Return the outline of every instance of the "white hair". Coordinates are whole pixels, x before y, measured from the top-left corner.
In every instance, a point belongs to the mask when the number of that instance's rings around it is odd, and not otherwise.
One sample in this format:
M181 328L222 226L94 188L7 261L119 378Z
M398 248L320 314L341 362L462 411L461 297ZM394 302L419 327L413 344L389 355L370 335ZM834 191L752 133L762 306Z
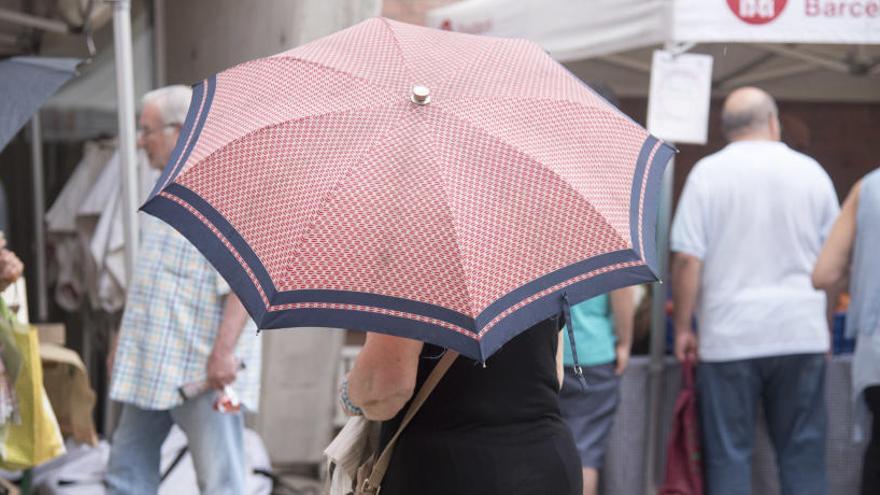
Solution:
M192 91L191 87L184 85L172 85L152 90L144 95L142 101L143 106L150 105L154 105L158 111L163 124L166 125L183 125L186 117L192 96Z

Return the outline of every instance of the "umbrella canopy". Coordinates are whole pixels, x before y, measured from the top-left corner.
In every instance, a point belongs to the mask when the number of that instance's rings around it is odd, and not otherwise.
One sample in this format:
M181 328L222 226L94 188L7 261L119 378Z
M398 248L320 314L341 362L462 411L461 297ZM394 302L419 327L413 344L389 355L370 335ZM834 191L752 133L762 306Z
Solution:
M242 64L199 83L177 146L144 210L175 226L212 261L242 300L260 328L323 326L376 331L435 343L481 361L534 323L561 312L564 297L573 303L622 286L655 280L655 225L661 173L673 151L583 85L533 43L446 32L376 18L279 55Z
M23 57L13 57L0 62L0 124L0 150L6 145L47 99L51 96L68 80L76 74L77 59L65 58Z

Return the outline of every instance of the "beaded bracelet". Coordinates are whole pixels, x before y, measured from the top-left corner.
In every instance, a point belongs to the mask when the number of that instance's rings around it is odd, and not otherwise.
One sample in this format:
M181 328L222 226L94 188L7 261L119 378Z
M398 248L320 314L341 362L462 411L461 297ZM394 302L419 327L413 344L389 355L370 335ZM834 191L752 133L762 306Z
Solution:
M363 410L359 407L352 403L349 397L348 386L348 377L344 378L340 388L340 401L343 407L349 414L357 416L361 416L364 414Z

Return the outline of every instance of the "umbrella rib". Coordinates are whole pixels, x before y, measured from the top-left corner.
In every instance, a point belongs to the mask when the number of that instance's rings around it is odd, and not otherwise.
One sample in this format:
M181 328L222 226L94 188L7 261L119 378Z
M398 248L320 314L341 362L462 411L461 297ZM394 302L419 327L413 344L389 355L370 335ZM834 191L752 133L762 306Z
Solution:
M297 56L285 55L279 55L271 57L257 60L252 62L281 59L295 61L323 69L361 81L375 88L392 91L392 94L396 94L400 93L400 88L394 86L381 84L375 81L372 81L362 76L349 72L312 60Z
M357 157L353 158L346 166L344 171L324 195L307 223L310 227L302 233L293 249L293 258L298 257L307 238L317 227L317 220L319 216L324 210L323 206L327 205L335 196L337 192L350 175L353 170L364 161L366 157L370 156L371 151L385 142L391 132L400 132L420 123L419 121L415 121L403 127L395 126L408 115L403 111L400 116L393 124L389 126L388 131L381 138L376 140Z
M413 72L405 56L399 40L387 19L384 17L379 17L385 27L390 35L394 43L394 45L398 53L410 79L413 79Z
M464 123L474 129L476 129L491 137L498 142L502 143L536 163L544 163L535 156L519 148L502 137L497 135L484 127L468 119L443 109L439 110L449 117ZM556 177L557 177L572 190L576 191L575 187L563 176L559 174L555 171L551 170ZM609 227L616 233L620 235L611 223L607 219L597 211ZM621 239L626 240L622 235Z
M376 110L396 105L397 101L392 101L381 105L373 106L356 107L342 110L329 111L314 115L308 115L281 121L254 129L226 143L199 160L198 162L189 166L174 179L174 182L180 182L198 163L202 163L208 161L228 147L236 144L252 136L257 133L276 128L283 125L305 121L309 119L316 119L334 115L361 112L371 110Z
M623 117L634 126L641 127L633 119L619 110L610 106L606 108L598 105L592 106L588 104L561 98L555 98L544 96L493 96L473 95L461 94L456 99L457 102L466 102L470 101L483 102L508 103L513 102L537 102L569 105L607 114L612 115L616 118Z
M500 103L523 102L529 101L556 104L569 105L589 111L616 117L616 113L624 114L618 110L613 108L608 109L597 106L590 106L577 102L552 98L540 97L491 97L465 96L457 100L459 102L476 101L482 103L487 101ZM466 118L443 109L444 113L453 117L469 125L482 131L507 145L538 163L542 163L542 161L533 155L519 148L502 137L495 134L489 130ZM571 187L575 187L562 176L554 171L554 174ZM632 123L633 126L639 127L632 119L626 116L626 121Z
M484 59L488 58L494 54L501 47L504 40L493 38L487 38L482 42L491 42L493 43L491 48L479 56L474 58L473 62L470 64L463 64L461 68L458 71L451 75L442 82L443 86L455 87L455 82L467 69L471 69L474 67L481 67L480 62Z
M437 166L440 172L441 184L443 194L446 199L444 203L449 214L455 234L455 245L459 255L457 259L462 273L465 278L463 282L466 293L468 298L470 313L474 318L478 314L472 305L474 301L469 284L469 275L465 267L464 260L464 253L459 241L459 230L453 213L450 207L450 197L446 185L446 177L442 174L443 166L439 161L435 153L430 153L431 159ZM438 132L432 132L432 150L438 149ZM430 125L434 127L434 122Z

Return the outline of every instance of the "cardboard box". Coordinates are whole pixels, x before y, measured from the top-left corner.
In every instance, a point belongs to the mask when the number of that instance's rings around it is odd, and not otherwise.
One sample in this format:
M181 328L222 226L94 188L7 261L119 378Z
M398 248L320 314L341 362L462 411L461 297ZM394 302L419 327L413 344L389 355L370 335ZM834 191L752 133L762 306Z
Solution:
M32 325L37 328L39 341L41 343L48 343L64 347L66 340L66 332L65 325L61 323L37 323Z

